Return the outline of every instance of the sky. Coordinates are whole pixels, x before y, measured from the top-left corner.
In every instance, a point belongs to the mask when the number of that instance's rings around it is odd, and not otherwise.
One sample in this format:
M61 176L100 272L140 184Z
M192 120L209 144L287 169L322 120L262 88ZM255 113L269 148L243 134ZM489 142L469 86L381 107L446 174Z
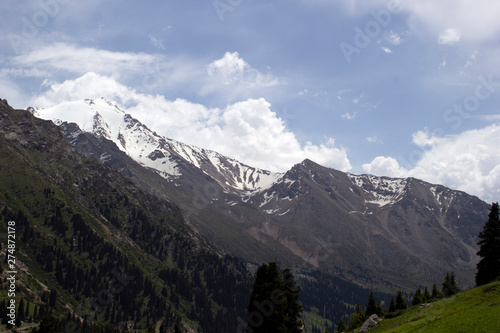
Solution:
M275 171L284 171L307 158L325 166L356 174L369 173L381 176L418 178L473 194L490 203L500 199L500 29L500 2L496 0L277 0L142 1L94 0L49 0L31 1L1 0L0 8L0 96L16 108L50 107L63 102L92 98L107 98L163 136L219 152L253 166Z

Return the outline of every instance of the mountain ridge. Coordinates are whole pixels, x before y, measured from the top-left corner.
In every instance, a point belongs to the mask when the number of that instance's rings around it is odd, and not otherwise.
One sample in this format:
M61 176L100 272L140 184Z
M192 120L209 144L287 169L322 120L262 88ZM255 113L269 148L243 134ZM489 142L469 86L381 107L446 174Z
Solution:
M382 287L393 283L409 289L420 281L431 283L449 270L455 270L466 286L472 283L477 251L476 239L489 206L476 197L435 184L431 184L415 178L396 178L367 175L356 175L324 167L308 159L296 164L286 172L276 173L251 167L217 153L161 137L112 103L102 99L79 101L79 107L101 110L83 120L81 114L73 119L81 122L82 127L91 130L90 135L110 140L118 148L142 166L162 176L167 182L158 181L158 190L183 207L188 221L206 237L217 239L216 243L229 252L251 260L266 260L273 255L292 265L322 268L364 284L372 284ZM31 109L32 113L50 120L65 114L65 103L52 109ZM66 130L65 136L78 146L75 140L78 130ZM108 149L100 160L111 159L119 153ZM78 103L69 103L69 108L73 110ZM55 120L59 125L63 125L63 120ZM144 175L142 183L149 182ZM92 149L99 149L97 142Z

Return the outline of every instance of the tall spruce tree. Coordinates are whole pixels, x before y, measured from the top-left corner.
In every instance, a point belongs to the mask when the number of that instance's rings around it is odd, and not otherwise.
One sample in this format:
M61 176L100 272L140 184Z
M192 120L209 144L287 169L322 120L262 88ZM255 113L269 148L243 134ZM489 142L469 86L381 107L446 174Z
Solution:
M476 253L482 258L477 265L476 284L478 286L486 284L496 279L500 276L500 228L499 209L498 202L492 204L488 218L488 220L484 226L483 231L479 233L480 240L478 243L480 250Z
M343 319L340 319L340 320L337 326L336 332L340 333L345 332L347 331L347 327Z
M302 304L299 303L300 291L301 290L299 286L297 286L293 275L290 269L286 268L283 272L284 291L286 299L285 316L285 325L288 333L297 333L302 332L302 313L303 309Z
M407 304L405 299L403 295L401 290L399 290L397 294L396 301L396 310L403 310L407 309Z
M417 305L423 303L423 296L420 288L417 288L414 295L412 299L412 305Z
M451 272L451 274L447 273L446 274L445 278L442 284L442 292L446 298L447 297L448 297L455 294L460 290L457 284L455 277L454 272Z
M301 332L302 326L301 316L302 310L302 306L299 302L300 288L296 285L295 280L290 270L286 269L283 273L284 279L281 275L279 266L273 262L268 264L263 264L258 268L248 306L247 331L257 333L271 332L275 333Z
M374 314L377 314L380 318L383 314L383 310L379 301L378 303L372 291L368 298L368 303L367 301L366 307L365 316L368 317Z

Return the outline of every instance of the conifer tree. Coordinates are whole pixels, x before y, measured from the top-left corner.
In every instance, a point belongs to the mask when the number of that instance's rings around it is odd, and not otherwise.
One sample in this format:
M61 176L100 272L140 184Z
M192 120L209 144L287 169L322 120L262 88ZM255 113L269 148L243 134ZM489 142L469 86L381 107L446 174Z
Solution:
M339 323L338 323L336 332L340 333L343 332L347 331L347 327L343 319L340 319Z
M391 299L389 307L387 311L390 313L395 312L396 310L396 305L394 299L394 297L391 297Z
M454 272L450 273L452 274L446 273L446 274L445 278L442 284L442 292L446 298L452 295L457 293L460 290L457 284L455 279Z
M301 314L302 312L302 306L298 301L299 299L300 289L296 284L291 272L288 268L283 272L284 278L280 274L279 266L273 262L268 264L262 264L257 271L248 307L247 331L258 333L261 332L274 332L278 333L283 332L300 332L302 328Z
M405 310L407 307L406 301L404 298L401 290L399 290L397 294L396 301L396 310Z
M373 314L377 313L377 305L375 297L372 291L369 295L366 309L365 314L366 317L368 317L372 315Z
M412 305L417 305L423 303L423 296L420 288L416 288L418 289L416 290L413 298L412 299Z
M438 289L436 283L434 282L432 289L431 295L431 299L436 299L441 298L441 293Z
M480 240L478 243L480 250L476 253L482 258L477 265L476 282L477 286L483 285L495 280L500 276L500 228L499 209L498 202L492 204L488 218L488 220L484 226L483 231L479 233Z
M431 296L427 287L427 285L424 289L423 298L423 302L428 302L431 298Z
M57 318L51 314L48 314L43 317L39 327L38 333L52 333L57 332L59 322Z
M300 287L296 285L294 277L290 269L286 268L283 272L284 292L286 298L285 317L285 324L287 333L298 333L302 331L302 320L301 322L303 307L299 302L300 292Z
M374 314L376 314L380 317L383 315L384 311L379 301L378 303L372 291L368 297L368 301L365 313L365 316L368 317Z

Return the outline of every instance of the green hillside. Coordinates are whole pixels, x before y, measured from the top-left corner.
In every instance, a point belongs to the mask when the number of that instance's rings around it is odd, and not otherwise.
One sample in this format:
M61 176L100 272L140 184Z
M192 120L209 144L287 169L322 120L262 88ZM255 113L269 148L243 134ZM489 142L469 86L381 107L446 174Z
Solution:
M397 317L389 319L385 319L376 327L369 332L373 333L426 332L437 332L441 333L446 332L454 333L465 332L469 333L476 332L486 333L491 332L500 332L500 282L495 282L490 284L465 291L444 299L424 305L420 305L411 307L403 314Z

